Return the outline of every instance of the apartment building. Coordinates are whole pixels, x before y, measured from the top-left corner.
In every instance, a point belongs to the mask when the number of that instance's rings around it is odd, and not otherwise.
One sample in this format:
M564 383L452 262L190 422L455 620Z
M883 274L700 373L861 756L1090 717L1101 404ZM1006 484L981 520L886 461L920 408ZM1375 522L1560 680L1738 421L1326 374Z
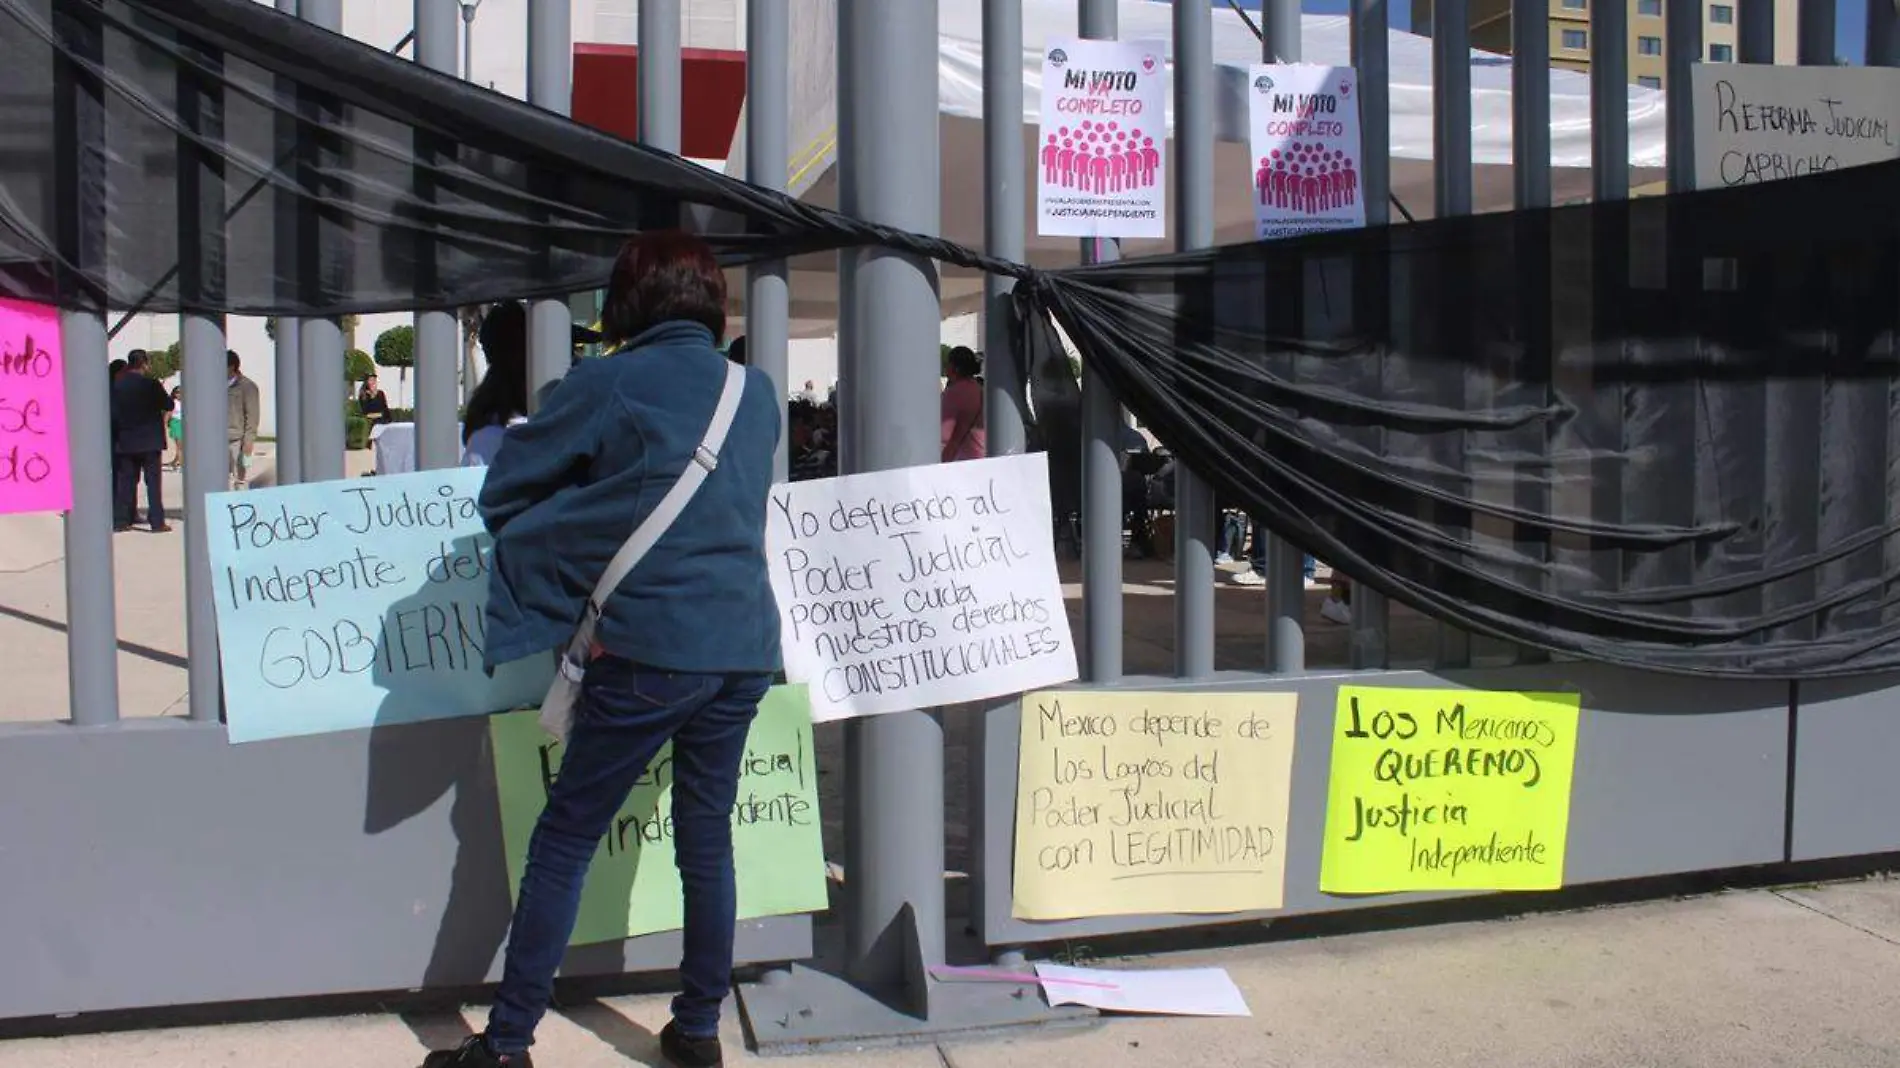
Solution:
M1628 59L1630 80L1646 88L1661 89L1667 84L1664 0L1548 0L1549 47L1553 67L1587 73L1591 65L1590 4L1601 2L1625 3L1629 6ZM1737 0L1703 0L1703 62L1736 62L1739 57ZM1512 53L1510 0L1470 0L1472 47L1506 55ZM1775 0L1775 63L1794 63L1796 58L1796 0ZM1412 0L1413 31L1429 35L1433 0Z

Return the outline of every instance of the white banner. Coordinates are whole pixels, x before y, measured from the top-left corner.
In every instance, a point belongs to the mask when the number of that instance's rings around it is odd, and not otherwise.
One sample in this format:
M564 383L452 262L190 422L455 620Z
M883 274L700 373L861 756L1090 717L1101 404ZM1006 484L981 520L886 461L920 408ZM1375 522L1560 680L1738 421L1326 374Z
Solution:
M768 509L767 550L782 628L783 656L789 681L808 684L813 718L820 721L974 701L1064 683L1078 677L1077 659L1056 567L1046 454L1036 453L775 485Z
M1164 46L1156 43L1061 39L1051 41L1044 58L1041 121L1036 160L1038 165L1038 235L1095 238L1162 238L1166 232L1167 69Z
M1696 187L1709 189L1752 184L1900 158L1895 138L1900 122L1900 71L1880 68L1699 64L1691 67Z
M1250 69L1249 116L1253 191L1257 238L1277 238L1365 226L1365 208L1362 195L1361 136L1354 69L1313 65L1255 65Z

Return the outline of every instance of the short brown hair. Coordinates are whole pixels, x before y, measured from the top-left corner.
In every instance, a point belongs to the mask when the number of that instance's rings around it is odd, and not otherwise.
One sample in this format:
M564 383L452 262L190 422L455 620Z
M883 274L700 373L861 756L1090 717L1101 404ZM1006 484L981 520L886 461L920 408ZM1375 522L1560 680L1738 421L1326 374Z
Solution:
M675 229L638 234L625 242L612 268L602 315L603 336L611 343L623 343L668 320L698 322L712 333L715 346L724 338L726 291L725 277L710 247L698 237Z

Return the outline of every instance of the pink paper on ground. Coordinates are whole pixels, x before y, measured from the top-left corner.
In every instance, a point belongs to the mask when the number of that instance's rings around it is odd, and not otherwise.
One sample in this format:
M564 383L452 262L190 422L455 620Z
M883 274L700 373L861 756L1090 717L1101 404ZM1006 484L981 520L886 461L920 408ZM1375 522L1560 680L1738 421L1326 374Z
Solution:
M0 514L70 510L72 499L70 456L64 390L63 350L57 308L0 297Z

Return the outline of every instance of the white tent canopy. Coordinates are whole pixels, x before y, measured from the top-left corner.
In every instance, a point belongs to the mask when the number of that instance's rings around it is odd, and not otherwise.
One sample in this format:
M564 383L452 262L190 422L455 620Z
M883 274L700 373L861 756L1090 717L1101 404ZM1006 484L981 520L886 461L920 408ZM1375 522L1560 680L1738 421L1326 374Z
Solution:
M984 202L981 4L947 3L940 5L939 88L942 235L975 249L982 246ZM836 207L835 0L794 0L792 155L787 187L813 203ZM1253 239L1245 86L1248 67L1259 60L1259 40L1233 11L1217 7L1212 11L1216 82L1216 239L1224 244ZM1432 213L1432 60L1430 39L1398 31L1389 31L1391 190L1411 214L1422 219ZM1482 212L1511 206L1511 58L1473 51L1471 71L1475 207ZM1554 196L1560 201L1588 196L1590 155L1589 78L1573 71L1551 71L1551 131ZM1075 34L1075 0L1024 0L1023 129L1026 168L1021 189L1035 190L1034 143L1040 119L1040 83L1045 42ZM793 264L793 334L808 337L834 333L837 303L835 257L820 255ZM1664 98L1660 91L1629 87L1630 160L1635 169L1661 168L1665 149ZM1345 17L1303 16L1303 55L1310 64L1349 65L1349 23ZM1122 40L1151 40L1171 54L1172 6L1147 0L1120 0L1119 23ZM1076 263L1076 239L1035 237L1033 195L1028 198L1029 261L1042 267ZM942 282L945 315L972 311L980 297L981 279L965 272L948 271ZM726 171L744 175L744 122L740 123ZM1172 249L1171 234L1166 240L1126 242L1127 256Z

